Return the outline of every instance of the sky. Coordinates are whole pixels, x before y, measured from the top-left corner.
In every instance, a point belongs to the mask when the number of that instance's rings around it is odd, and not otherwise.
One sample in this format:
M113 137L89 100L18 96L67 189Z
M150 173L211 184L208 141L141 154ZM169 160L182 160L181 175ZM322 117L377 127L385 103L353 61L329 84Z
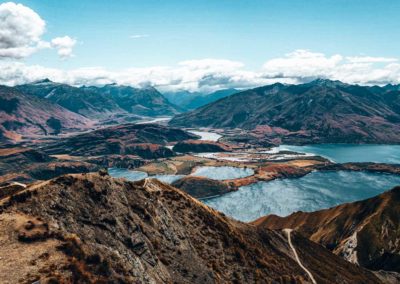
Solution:
M298 83L319 77L342 80L349 83L368 84L400 83L400 0L309 0L305 1L291 0L184 0L109 1L103 0L71 0L65 1L41 0L15 2L0 1L0 83L11 85L37 80L44 76L54 80L76 85L116 83L138 86L151 85L162 89L204 91L230 87L246 88L275 82Z

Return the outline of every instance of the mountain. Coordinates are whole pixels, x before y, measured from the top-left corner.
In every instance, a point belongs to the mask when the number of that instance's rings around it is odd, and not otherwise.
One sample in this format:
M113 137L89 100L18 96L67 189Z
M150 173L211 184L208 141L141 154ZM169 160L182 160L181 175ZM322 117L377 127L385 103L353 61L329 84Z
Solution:
M181 91L177 91L175 92L163 92L164 97L165 97L172 103L186 110L185 107L192 99L197 97L204 96L204 94L199 92Z
M241 92L219 100L190 112L175 116L169 123L174 126L193 127L237 128L252 130L260 137L277 138L282 143L300 144L305 143L400 143L400 91L376 87L367 87L345 84L338 81L324 80L320 79L306 84L292 85L275 84Z
M121 179L110 178L105 171L98 174L83 174L67 175L48 181L34 184L26 189L0 199L0 256L0 279L6 283L113 283L311 283L311 278L320 283L383 283L374 273L352 264L296 233L269 230L233 220L208 207L181 191L155 180L148 179L134 183Z
M197 96L191 99L184 107L189 110L195 109L218 100L236 93L240 91L239 90L233 89L222 89L224 90L219 90L215 92L205 95L201 96Z
M303 212L297 212L285 217L279 217L275 215L271 215L261 218L253 223L258 226L273 229L292 228L311 240L320 244L349 261L370 269L377 270L384 270L400 272L400 245L399 241L400 191L400 187L395 188L376 197L357 202L340 205L329 209L309 213Z
M192 110L213 102L225 97L229 96L240 91L236 89L222 89L209 94L205 94L197 92L190 92L184 91L173 93L168 93L164 94L168 100L185 110Z
M122 109L132 114L148 116L161 116L163 115L168 116L177 114L181 111L179 108L171 103L159 92L155 88L151 87L139 89L127 86L111 84L100 87L82 87L83 90L89 90L106 96L110 98Z
M43 135L64 133L68 131L73 131L85 129L92 125L90 120L80 115L70 111L48 100L35 96L25 95L17 89L12 87L0 86L0 140L19 140L23 136Z
M173 115L179 113L179 108L173 105L154 88L149 88L139 89L127 86L122 86L113 84L100 87L90 86L76 87L65 84L57 83L46 79L29 84L21 85L15 88L26 94L44 98L58 104L74 112L89 118L102 120L117 117L133 115L148 116Z
M17 86L16 88L22 92L29 95L34 95L54 102L71 111L93 119L99 119L108 117L114 115L122 114L126 112L124 109L120 108L118 104L110 97L100 92L84 88L80 88L64 84L56 83L46 79L34 83Z
M118 154L127 155L131 154L138 155L144 158L153 158L168 157L174 155L173 151L163 146L170 142L176 142L184 140L194 139L198 136L185 131L156 124L125 124L123 125L113 126L84 133L57 141L43 148L45 152L52 154L67 154L77 156L90 156Z

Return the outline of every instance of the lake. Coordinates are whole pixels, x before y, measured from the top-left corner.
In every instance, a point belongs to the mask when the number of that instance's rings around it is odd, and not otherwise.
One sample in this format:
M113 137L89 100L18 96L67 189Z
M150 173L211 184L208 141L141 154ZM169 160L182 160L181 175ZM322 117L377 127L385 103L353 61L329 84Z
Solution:
M148 177L148 175L146 172L130 170L122 168L109 168L108 171L109 175L115 178L126 178L127 180L134 181L140 180Z
M125 178L128 180L133 181L137 181L148 177L151 178L155 178L161 181L169 184L185 176L186 175L164 175L160 174L158 175L150 176L145 172L132 170L121 168L109 168L108 171L110 175L111 176L115 178Z
M200 176L208 178L217 180L221 180L241 178L253 175L254 173L253 169L227 166L216 167L208 166L203 166L198 168L190 175L196 176Z
M222 137L222 136L216 133L201 131L187 131L193 134L197 135L201 137L199 140L215 141L219 141L217 140Z
M375 196L400 184L400 176L380 173L354 172L348 172L341 171L337 172L313 172L301 178L289 179L281 179L268 182L260 182L246 186L241 187L238 191L233 192L211 199L203 200L204 203L236 219L243 221L251 221L268 214L275 214L281 216L286 216L297 211L304 211L308 212L332 207L347 202L351 202L364 199Z
M313 145L298 146L286 145L281 145L278 147L272 149L272 151L282 151L286 150L298 152L307 153L323 156L335 162L341 163L350 162L370 162L400 164L400 145L391 145L347 144L317 144Z

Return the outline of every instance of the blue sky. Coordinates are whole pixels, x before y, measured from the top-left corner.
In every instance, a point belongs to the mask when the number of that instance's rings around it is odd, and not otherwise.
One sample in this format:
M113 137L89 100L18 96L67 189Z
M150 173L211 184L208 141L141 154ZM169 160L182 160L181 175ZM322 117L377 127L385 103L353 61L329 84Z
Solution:
M44 36L49 38L59 35L69 35L77 39L78 43L74 50L75 58L60 63L57 57L49 52L36 54L30 58L28 62L57 66L61 64L69 67L92 66L102 65L111 68L123 68L133 66L170 65L183 60L205 58L221 58L240 61L251 67L258 67L269 58L279 56L297 49L307 49L330 54L337 54L400 57L400 1L342 0L297 1L239 0L172 1L164 0L157 1L151 0L141 1L73 0L63 1L39 0L37 1L17 1L35 10L47 22L47 32ZM147 35L147 37L132 39L130 35Z
M31 37L29 43L0 35L0 63L5 71L0 71L0 83L12 85L46 76L72 84L97 84L113 82L135 85L153 85L160 88L187 89L195 90L204 85L206 90L227 87L249 87L278 81L290 83L302 82L317 77L326 77L354 83L371 84L400 83L400 0L302 0L254 0L250 1L240 0L157 0L134 1L80 0L57 1L51 0L22 0L18 2L41 18L36 20L38 39ZM0 4L0 18L5 19L9 10L24 10L20 6L6 5L3 0ZM12 22L21 33L21 39L30 32L18 19ZM27 17L24 21L29 23L36 16L20 12L16 17Z

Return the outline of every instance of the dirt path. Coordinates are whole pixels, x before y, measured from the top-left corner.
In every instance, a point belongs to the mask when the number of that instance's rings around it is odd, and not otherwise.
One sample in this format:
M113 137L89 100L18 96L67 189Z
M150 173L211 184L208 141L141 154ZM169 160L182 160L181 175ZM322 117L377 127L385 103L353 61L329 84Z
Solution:
M283 230L287 235L289 245L292 250L296 260L301 268L307 273L313 284L317 284L317 283L314 278L310 271L302 264L300 259L292 243L291 239L291 235L292 229L283 229Z

